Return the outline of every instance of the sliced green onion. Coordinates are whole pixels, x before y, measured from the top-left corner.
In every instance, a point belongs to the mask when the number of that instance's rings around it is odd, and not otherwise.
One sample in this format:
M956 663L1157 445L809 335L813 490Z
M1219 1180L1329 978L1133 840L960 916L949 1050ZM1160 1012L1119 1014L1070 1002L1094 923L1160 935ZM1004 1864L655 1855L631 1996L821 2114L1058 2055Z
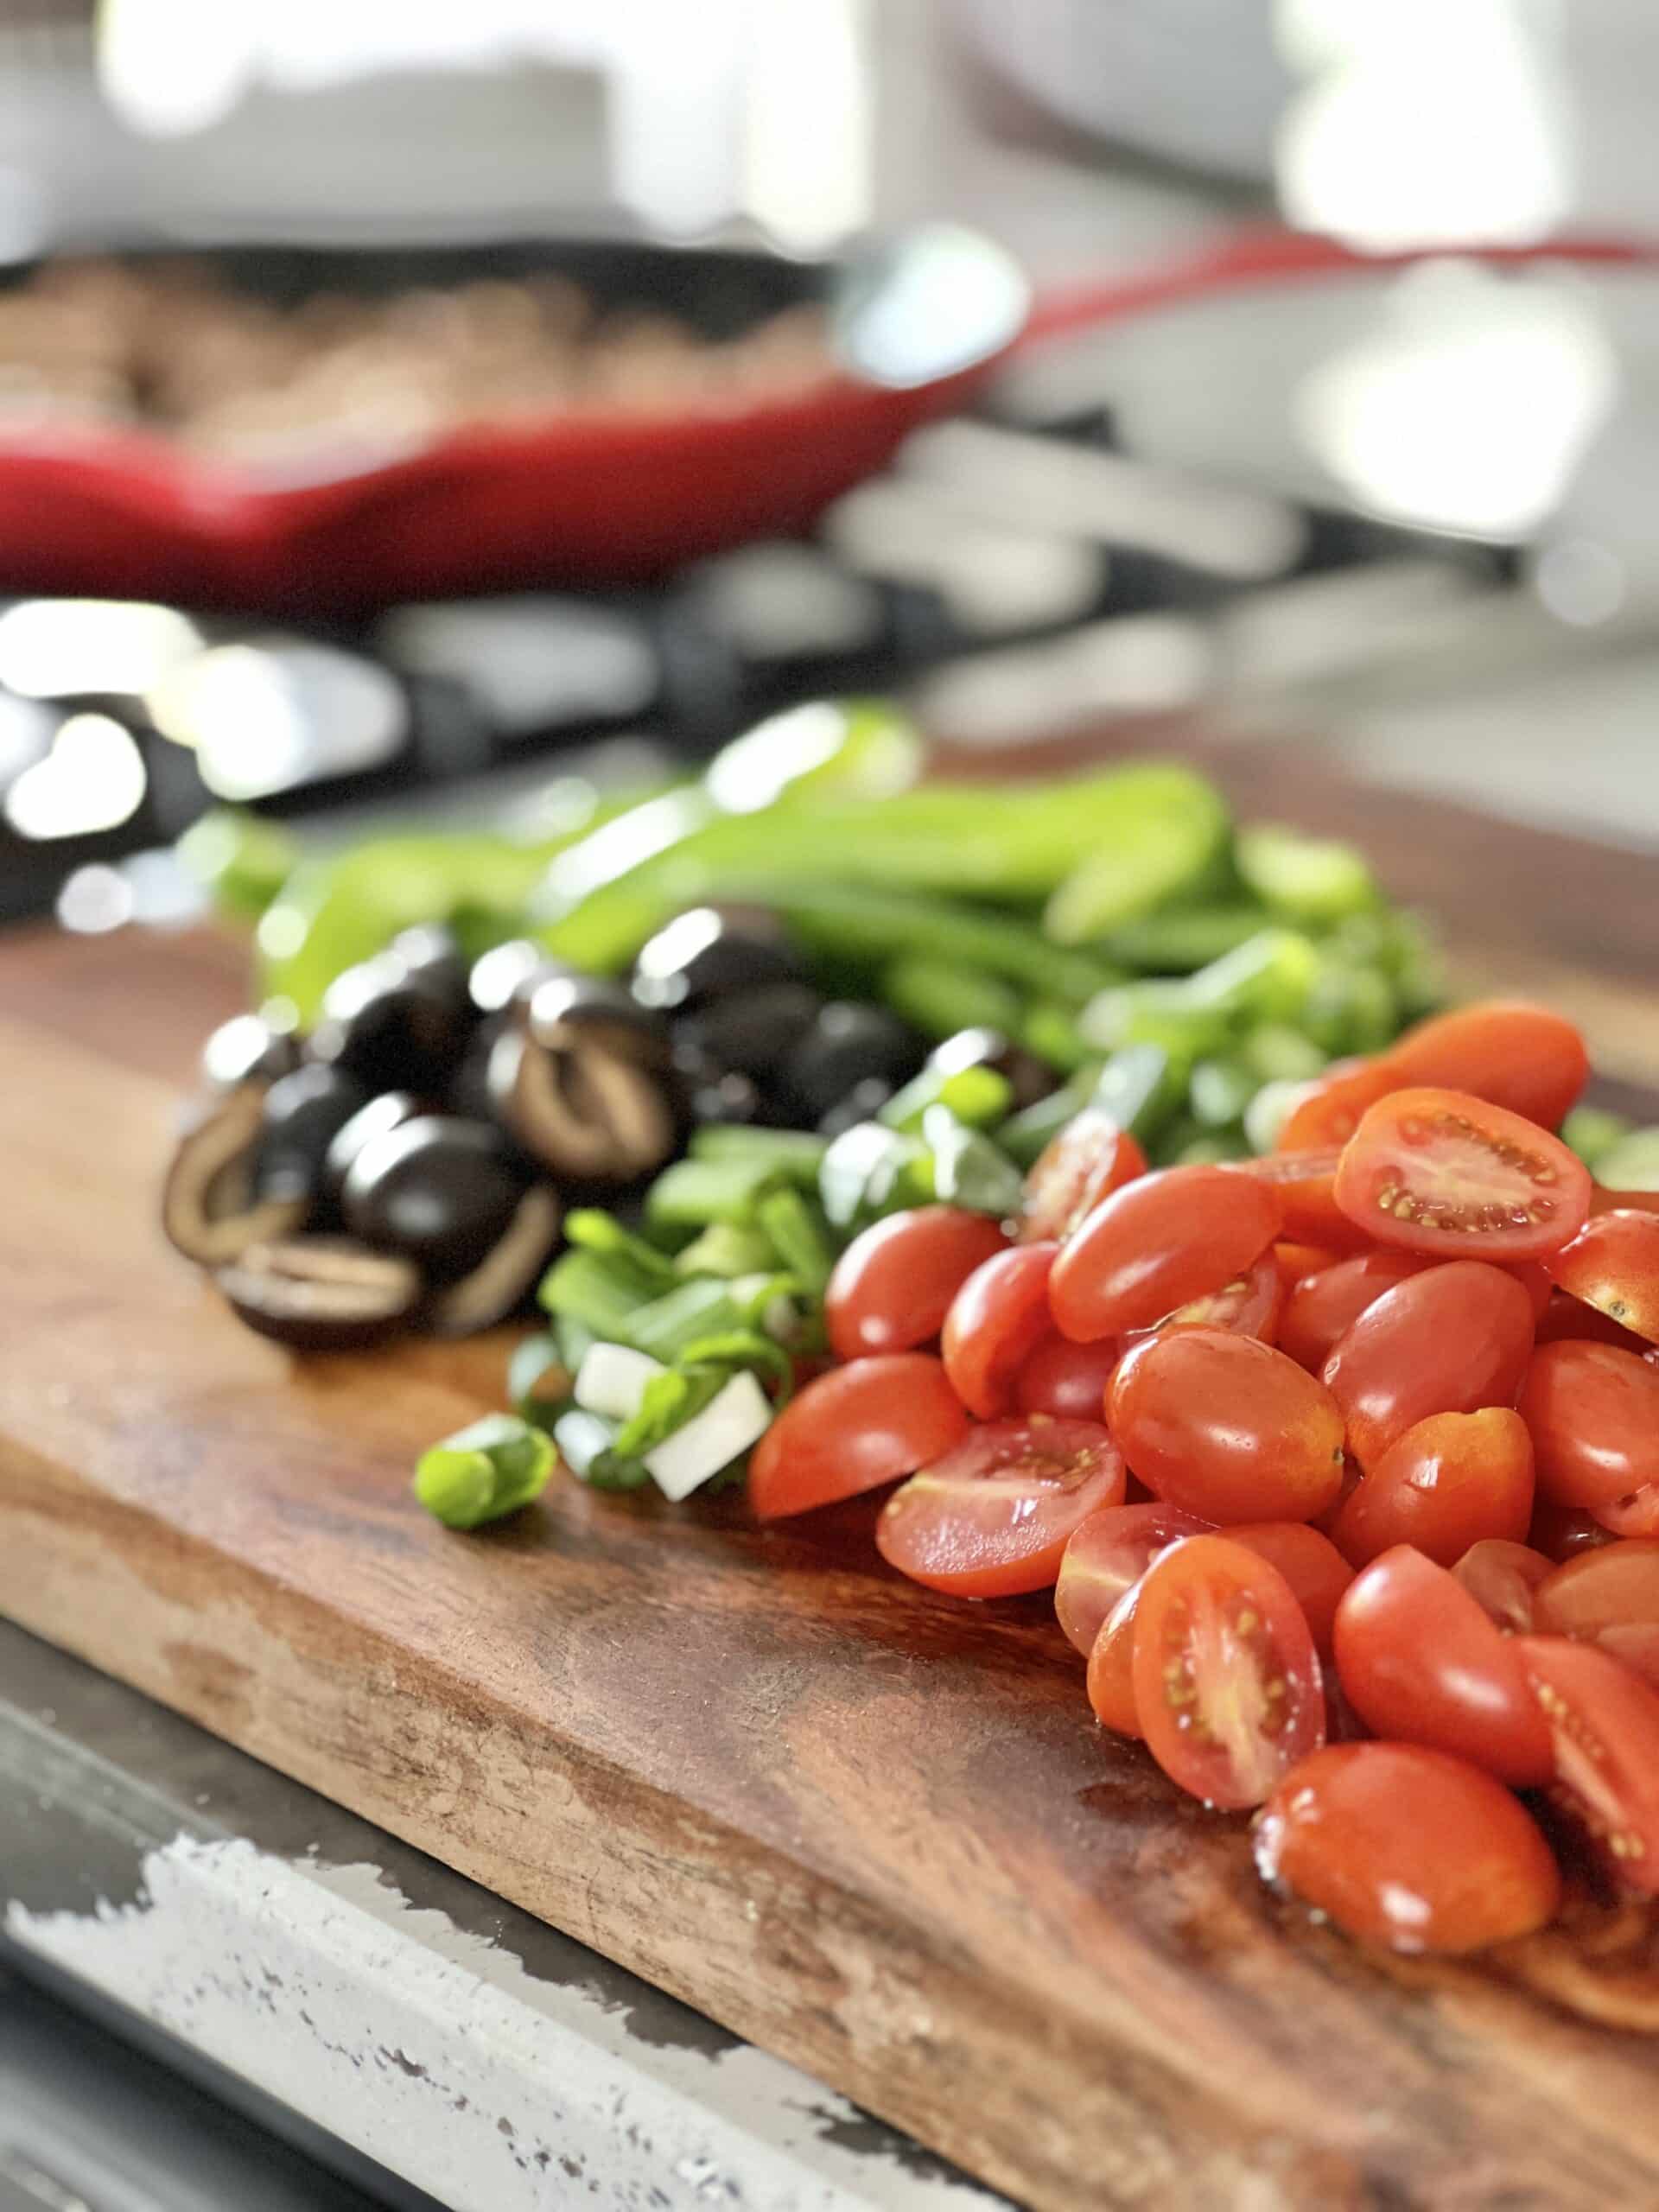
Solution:
M893 1200L909 1171L918 1169L927 1159L927 1147L918 1140L873 1122L857 1124L831 1142L823 1160L818 1190L825 1215L831 1228L846 1235L883 1211Z
M566 1322L576 1323L601 1342L627 1342L632 1318L638 1308L658 1294L655 1281L645 1281L621 1255L607 1255L579 1249L568 1251L555 1262L543 1279L537 1295L544 1309L556 1318L562 1330Z
M572 1209L564 1220L564 1232L567 1243L626 1264L635 1272L640 1282L663 1290L671 1287L677 1278L675 1261L624 1225L615 1216L594 1208Z
M729 1279L755 1273L770 1266L775 1255L775 1241L765 1232L765 1213L773 1197L787 1197L799 1201L798 1192L783 1191L763 1197L757 1208L757 1227L751 1228L728 1222L713 1223L676 1255L675 1268L679 1276L715 1275Z
M1608 1190L1659 1191L1659 1128L1645 1128L1630 1132L1603 1154L1596 1168L1597 1179Z
M821 1211L794 1189L782 1188L765 1193L757 1205L757 1223L786 1269L798 1281L804 1294L816 1302L821 1299L834 1265L835 1255Z
M423 1507L448 1527L469 1530L513 1511L541 1495L555 1464L555 1446L550 1437L517 1415L488 1414L426 1451L417 1464L413 1489Z
M520 1416L544 1429L570 1402L573 1372L565 1365L561 1341L550 1330L527 1337L515 1348L508 1363L507 1394Z
M1257 1089L1257 1081L1251 1071L1233 1060L1215 1059L1200 1061L1194 1065L1189 1083L1189 1102L1193 1116L1206 1128L1218 1129L1239 1123Z
M698 1277L683 1281L662 1297L635 1308L627 1319L626 1339L638 1349L668 1364L677 1360L689 1344L705 1336L742 1325L745 1316L734 1294L734 1287L715 1277Z
M1599 1173L1600 1164L1612 1149L1632 1134L1632 1125L1628 1117L1598 1107L1580 1105L1570 1110L1561 1126L1560 1138L1592 1171Z
M644 1457L652 1478L665 1496L677 1503L750 1449L770 1426L773 1410L753 1375L746 1370L731 1376L710 1402Z
M943 1039L967 1028L993 1028L1009 1035L1019 1030L1023 1010L1020 995L995 976L942 959L914 955L893 962L881 974L878 993L893 1010L925 1033Z
M634 1416L650 1385L664 1371L660 1361L626 1344L599 1342L590 1348L575 1378L573 1395L580 1409L609 1419L627 1421Z
M1277 824L1255 824L1239 830L1236 842L1236 864L1246 884L1265 903L1300 922L1325 927L1376 906L1381 899L1376 881L1364 857L1355 846L1340 841L1316 839Z
M1023 1194L1023 1179L1017 1166L987 1137L956 1121L946 1108L933 1108L925 1116L923 1135L932 1157L934 1191L938 1201L1002 1218L1018 1211Z
M641 1461L620 1455L613 1448L618 1425L578 1409L565 1414L555 1425L552 1436L560 1457L571 1473L586 1485L603 1491L624 1491L639 1489L649 1481L649 1471Z
M828 1147L828 1140L810 1133L752 1128L739 1125L708 1124L694 1131L688 1147L690 1157L697 1160L766 1162L780 1179L809 1191L815 1188L818 1172Z
M688 1362L673 1369L658 1370L646 1383L635 1409L618 1432L614 1447L621 1456L645 1460L650 1452L691 1421L721 1393L729 1377L729 1370L722 1366L698 1365Z
M658 1176L645 1195L645 1208L647 1221L664 1231L699 1230L717 1222L747 1226L753 1220L758 1199L778 1179L777 1166L765 1156L721 1159L687 1158L671 1165Z

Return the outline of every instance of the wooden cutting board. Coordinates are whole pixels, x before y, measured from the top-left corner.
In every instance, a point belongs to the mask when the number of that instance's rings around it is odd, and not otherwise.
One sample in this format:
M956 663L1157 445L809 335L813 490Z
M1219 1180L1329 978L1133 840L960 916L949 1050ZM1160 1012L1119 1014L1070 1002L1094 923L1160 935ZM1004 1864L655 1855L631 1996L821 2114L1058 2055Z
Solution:
M448 1534L414 1506L407 1484L418 1449L499 1399L503 1340L304 1364L241 1331L158 1237L154 1193L196 1042L239 998L238 957L211 937L62 940L35 932L0 948L0 1610L445 1860L817 2075L1043 2212L1098 2206L1601 2208L1659 2204L1659 2044L1585 2023L1517 1984L1567 1972L1559 1946L1483 1968L1383 1969L1262 1892L1239 1822L1207 1815L1090 1720L1076 1661L1040 1599L970 1609L897 1582L869 1548L868 1503L809 1530L749 1529L736 1502L678 1510L556 1485L543 1505L480 1537ZM1366 819L1416 896L1439 852L1462 950L1496 980L1523 981L1549 960L1637 1074L1659 1027L1639 975L1653 932L1653 884L1578 848L1392 802ZM1659 2024L1649 1953L1605 1930L1614 1993ZM1355 823L1355 798L1305 783L1250 789L1280 814Z

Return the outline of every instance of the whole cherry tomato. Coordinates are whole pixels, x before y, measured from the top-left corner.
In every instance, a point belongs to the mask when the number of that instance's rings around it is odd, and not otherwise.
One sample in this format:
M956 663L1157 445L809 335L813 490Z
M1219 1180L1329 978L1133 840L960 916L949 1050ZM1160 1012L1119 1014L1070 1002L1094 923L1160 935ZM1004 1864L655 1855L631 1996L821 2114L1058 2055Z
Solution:
M1132 1666L1136 1715L1148 1749L1170 1778L1205 1802L1236 1809L1261 1803L1287 1769L1323 1740L1325 1707L1319 1664L1306 1622L1285 1578L1267 1560L1221 1535L1197 1535L1170 1548L1149 1567L1138 1587Z
M1618 1884L1647 1894L1659 1893L1659 1694L1617 1660L1593 1646L1554 1637L1531 1636L1512 1639L1548 1728L1554 1748L1554 1797L1576 1815Z
M1039 1415L983 1424L899 1488L884 1506L876 1530L877 1547L889 1564L917 1582L963 1597L981 1599L1017 1594L1053 1586L1070 1537L1092 1512L1122 1501L1126 1477L1122 1459L1099 1423L1059 1421Z
M1133 1662L1138 1606L1142 1586L1139 1580L1123 1592L1100 1628L1090 1653L1086 1687L1090 1706L1102 1724L1117 1733L1139 1739L1142 1732L1135 1703Z
M1561 1340L1539 1347L1528 1364L1516 1405L1533 1437L1539 1492L1553 1503L1599 1510L1659 1479L1659 1370L1636 1355L1599 1344Z
M1529 1632L1534 1624L1534 1600L1536 1589L1554 1571L1553 1560L1524 1543L1484 1538L1472 1545L1451 1570L1455 1577L1500 1628L1514 1632Z
M1018 1236L1020 1242L1065 1241L1105 1197L1147 1172L1147 1158L1135 1139L1100 1110L1087 1109L1073 1117L1046 1146L1027 1173Z
M1382 1454L1346 1502L1333 1532L1337 1547L1357 1567L1398 1544L1409 1544L1445 1567L1453 1567L1471 1547L1486 1538L1522 1543L1530 1525L1534 1500L1533 1450L1526 1424L1507 1407L1431 1415L1410 1428Z
M1211 1523L1156 1502L1146 1504L1109 1506L1095 1511L1078 1527L1067 1543L1056 1585L1055 1608L1061 1627L1074 1647L1087 1655L1093 1649L1101 1628L1120 1599L1137 1582L1153 1560L1173 1542L1187 1535L1209 1532Z
M806 1385L781 1412L755 1447L748 1478L748 1502L761 1520L794 1514L854 1496L898 1478L950 1451L967 1433L968 1421L938 1360L926 1354L908 1352L873 1357L830 1371Z
M960 1287L945 1318L940 1349L946 1373L965 1407L978 1418L990 1420L1009 1412L1015 1402L1015 1380L1028 1356L1050 1332L1047 1282L1060 1246L1051 1242L1026 1243L997 1253L976 1269ZM1098 1406L1090 1417L1101 1417Z
M1215 1522L1311 1519L1332 1503L1341 1487L1344 1456L1342 1416L1325 1387L1279 1352L1251 1338L1216 1329L1186 1328L1148 1338L1126 1353L1114 1377L1108 1403L1109 1427L1134 1471L1158 1497Z
M831 1347L842 1360L913 1349L936 1340L957 1289L984 1261L1007 1249L1008 1240L1000 1227L984 1215L936 1205L893 1214L870 1226L854 1239L837 1261L824 1294L825 1323Z
M1489 1774L1461 1760L1425 1747L1395 1743L1356 1743L1328 1746L1294 1767L1277 1785L1255 1824L1256 1866L1266 1881L1287 1887L1359 1941L1400 1952L1464 1954L1532 1933L1552 1920L1560 1902L1560 1872L1541 1831L1516 1798Z
M1659 1484L1649 1484L1621 1498L1599 1504L1592 1510L1597 1522L1618 1539L1630 1540L1659 1536Z
M1078 1344L1052 1332L1027 1358L1015 1381L1014 1395L1019 1410L1027 1413L1045 1413L1060 1419L1103 1420L1106 1393L1119 1357L1119 1340L1109 1337L1090 1344Z
M1527 1292L1531 1304L1535 1328L1548 1309L1554 1293L1554 1287L1546 1269L1545 1262L1538 1261L1523 1261L1507 1264L1505 1271L1513 1274Z
M1282 1315L1276 1341L1280 1349L1312 1373L1319 1374L1331 1351L1354 1321L1386 1291L1435 1263L1425 1257L1397 1250L1377 1249L1345 1258L1298 1281L1292 1288Z
M1567 1340L1603 1342L1641 1355L1651 1348L1647 1340L1559 1288L1553 1294L1536 1328L1537 1344Z
M1212 1326L1253 1338L1273 1344L1285 1294L1281 1278L1270 1251L1260 1256L1247 1272L1217 1289L1178 1307L1148 1329L1127 1331L1123 1341L1124 1349L1147 1336L1182 1327Z
M1629 1332L1649 1342L1659 1339L1659 1216L1631 1210L1617 1210L1593 1216L1569 1243L1543 1262L1551 1279L1570 1295Z
M1311 1084L1281 1126L1274 1148L1279 1153L1316 1151L1344 1146L1369 1107L1400 1084L1381 1058L1346 1059L1332 1063Z
M1345 1418L1349 1451L1369 1470L1404 1432L1433 1414L1513 1404L1533 1339L1530 1304L1522 1286L1500 1268L1466 1260L1433 1267L1388 1290L1363 1313L1337 1344L1325 1363L1322 1376Z
M1280 1206L1266 1185L1222 1166L1191 1166L1150 1173L1122 1186L1094 1208L1062 1249L1049 1281L1054 1321L1065 1336L1086 1342L1155 1324L1173 1310L1224 1286L1248 1269L1271 1243L1280 1224Z
M1503 1635L1471 1594L1452 1574L1405 1544L1384 1554L1357 1575L1338 1607L1334 1631L1335 1662L1344 1692L1363 1719L1382 1738L1423 1744L1467 1759L1516 1787L1541 1783L1552 1771L1551 1749L1512 1639Z
M1545 1007L1521 1001L1488 1001L1430 1018L1404 1034L1382 1057L1401 1086L1429 1086L1465 1092L1553 1132L1582 1092L1590 1070L1583 1034L1569 1020Z
M1353 1579L1353 1570L1332 1541L1309 1524L1297 1522L1265 1522L1227 1526L1224 1533L1228 1540L1259 1554L1279 1570L1301 1607L1317 1649L1323 1657L1330 1654L1337 1607Z
M1462 1092L1414 1088L1394 1092L1369 1109L1343 1154L1333 1188L1337 1205L1359 1228L1378 1242L1446 1258L1473 1256L1510 1262L1555 1252L1583 1226L1591 1200L1589 1172L1559 1140L1520 1117Z
M1556 1506L1541 1496L1536 1500L1527 1543L1533 1550L1558 1563L1580 1553L1608 1545L1616 1540L1611 1531L1584 1508Z

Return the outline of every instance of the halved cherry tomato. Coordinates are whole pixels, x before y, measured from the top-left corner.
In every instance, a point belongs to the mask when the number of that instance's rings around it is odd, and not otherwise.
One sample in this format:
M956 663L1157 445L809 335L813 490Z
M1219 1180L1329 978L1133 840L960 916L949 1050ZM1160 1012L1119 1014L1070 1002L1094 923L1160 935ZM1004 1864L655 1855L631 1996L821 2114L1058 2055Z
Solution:
M1659 1893L1659 1694L1619 1662L1592 1646L1553 1637L1529 1636L1512 1639L1553 1738L1554 1797L1578 1816L1618 1882L1647 1894Z
M1403 1543L1382 1555L1357 1575L1337 1609L1334 1645L1338 1672L1349 1700L1379 1737L1427 1745L1471 1761L1516 1787L1541 1783L1551 1775L1551 1749L1511 1638L1503 1637L1472 1595L1446 1570Z
M1363 1248L1372 1241L1368 1233L1357 1227L1339 1208L1335 1199L1335 1180L1342 1154L1333 1147L1319 1150L1280 1153L1234 1163L1230 1172L1248 1176L1271 1187L1280 1207L1282 1236L1306 1241L1343 1254Z
M1217 1523L1312 1518L1333 1502L1341 1486L1344 1455L1342 1416L1325 1386L1276 1351L1253 1339L1216 1329L1188 1328L1147 1338L1127 1352L1115 1376L1108 1402L1109 1427L1135 1474L1160 1498Z
M1525 1422L1507 1407L1430 1415L1398 1438L1361 1481L1344 1508L1332 1535L1338 1548L1356 1567L1362 1567L1397 1544L1409 1544L1444 1567L1452 1568L1472 1546L1487 1538L1522 1543L1529 1528L1534 1500L1533 1451Z
M1594 1343L1567 1341L1548 1344L1535 1351L1526 1369L1516 1405L1533 1436L1539 1492L1554 1503L1599 1510L1659 1479L1659 1370L1632 1353Z
M1649 1484L1618 1499L1603 1503L1592 1509L1594 1520L1616 1537L1624 1541L1659 1535L1659 1484Z
M1055 1608L1061 1627L1075 1648L1086 1654L1092 1650L1103 1623L1122 1595L1136 1583L1154 1558L1173 1542L1187 1535L1208 1532L1212 1524L1157 1502L1147 1504L1117 1505L1097 1510L1081 1524L1067 1543L1056 1585Z
M761 1520L793 1514L849 1497L897 1478L949 1452L967 1432L968 1420L938 1359L921 1352L877 1355L835 1370L810 1382L785 1407L756 1446L748 1476L748 1502Z
M1587 1550L1601 1548L1616 1541L1612 1533L1586 1509L1559 1506L1541 1497L1536 1501L1527 1542L1531 1548L1558 1563Z
M1659 1340L1659 1216L1631 1210L1615 1210L1590 1218L1569 1243L1542 1263L1553 1281L1576 1300L1648 1341Z
M1516 1799L1490 1775L1461 1760L1420 1745L1359 1742L1326 1747L1293 1769L1277 1786L1255 1826L1255 1859L1264 1880L1287 1887L1359 1941L1404 1953L1465 1953L1530 1934L1553 1919L1560 1902L1560 1873L1541 1832Z
M1334 1184L1337 1206L1376 1242L1448 1258L1473 1256L1511 1262L1557 1250L1583 1226L1591 1198L1588 1170L1559 1140L1513 1114L1462 1092L1413 1088L1395 1092L1370 1109L1342 1156Z
M1557 1341L1596 1341L1642 1354L1651 1348L1643 1338L1560 1289L1556 1289L1537 1325L1536 1341L1539 1344Z
M1485 1538L1473 1544L1452 1569L1453 1575L1499 1628L1514 1632L1528 1632L1532 1629L1535 1592L1554 1569L1553 1560L1525 1543Z
M1286 1770L1323 1740L1325 1711L1320 1668L1306 1622L1284 1576L1263 1558L1221 1535L1198 1535L1172 1547L1150 1567L1138 1588L1132 1665L1136 1713L1145 1740L1161 1768L1183 1788L1209 1803L1236 1809L1261 1803Z
M876 1527L877 1547L891 1566L926 1586L969 1599L1003 1597L1053 1586L1070 1537L1090 1513L1123 1500L1124 1463L1102 1425L1033 1417L986 1423L910 1479L887 1501Z
M1272 1255L1288 1294L1306 1278L1335 1266L1344 1255L1325 1246L1281 1239L1273 1245Z
M1262 1255L1247 1272L1218 1288L1175 1309L1148 1329L1127 1331L1123 1341L1124 1349L1148 1336L1185 1327L1213 1326L1273 1344L1284 1298L1284 1286L1270 1250Z
M1045 1413L1058 1418L1103 1420L1106 1392L1119 1357L1119 1340L1109 1337L1090 1344L1078 1344L1052 1332L1028 1357L1016 1376L1014 1393L1017 1407L1025 1413Z
M1189 1166L1145 1175L1117 1190L1095 1208L1062 1249L1050 1280L1050 1300L1055 1322L1064 1335L1084 1343L1157 1323L1174 1309L1219 1288L1249 1269L1272 1242L1281 1220L1278 1203L1265 1185L1221 1166Z
M1047 1282L1060 1246L1049 1242L1027 1243L998 1253L978 1267L959 1289L944 1320L941 1347L945 1370L963 1404L978 1418L990 1420L1009 1412L1015 1401L1015 1379L1027 1357L1050 1332Z
M1027 1173L1018 1236L1020 1241L1065 1241L1103 1199L1124 1185L1146 1173L1148 1161L1136 1140L1105 1114L1091 1108L1074 1116L1050 1141Z
M1366 1109L1400 1083L1380 1058L1346 1059L1331 1064L1312 1084L1281 1126L1274 1148L1280 1153L1310 1152L1344 1146L1354 1132Z
M1138 1581L1123 1592L1098 1631L1090 1653L1086 1687L1090 1706L1102 1724L1117 1733L1139 1739L1142 1732L1135 1698L1134 1656L1138 1607L1142 1585Z
M1342 1260L1298 1281L1292 1289L1280 1323L1278 1347L1311 1372L1319 1374L1333 1347L1356 1319L1386 1291L1434 1263L1424 1257L1398 1250L1376 1249Z
M1364 1311L1332 1350L1322 1374L1345 1419L1349 1449L1366 1470L1375 1465L1389 1446L1417 1422L1437 1412L1465 1412L1513 1404L1532 1343L1531 1308L1524 1289L1502 1269L1469 1260L1433 1267L1388 1290Z
M1590 1069L1583 1036L1573 1023L1548 1008L1522 1001L1487 1001L1424 1020L1399 1039L1382 1058L1402 1085L1430 1086L1465 1092L1553 1132L1582 1092Z
M1555 1567L1535 1590L1534 1624L1539 1632L1565 1635L1600 1642L1607 1632L1629 1628L1659 1627L1659 1539L1624 1541L1583 1554Z
M1316 1647L1323 1657L1330 1653L1335 1616L1340 1599L1353 1580L1353 1569L1330 1539L1304 1522L1275 1521L1229 1526L1224 1532L1228 1539L1259 1554L1279 1570L1300 1605Z
M941 1205L892 1214L860 1233L839 1256L823 1296L826 1327L831 1347L842 1361L926 1345L938 1338L952 1300L963 1282L985 1260L1007 1249L1008 1240L999 1225L983 1215Z

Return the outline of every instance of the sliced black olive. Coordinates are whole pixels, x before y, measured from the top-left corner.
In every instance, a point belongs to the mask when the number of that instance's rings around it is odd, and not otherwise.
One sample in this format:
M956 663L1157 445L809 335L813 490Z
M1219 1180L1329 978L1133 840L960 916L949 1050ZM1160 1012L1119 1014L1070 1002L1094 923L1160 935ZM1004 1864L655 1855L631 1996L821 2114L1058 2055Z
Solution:
M308 1194L258 1194L254 1174L267 1096L264 1084L246 1084L214 1097L181 1138L164 1180L162 1224L169 1242L187 1257L206 1267L232 1262L248 1246L264 1239L285 1236L301 1225L308 1208Z
M413 1314L423 1291L420 1270L406 1259L369 1250L346 1239L293 1237L254 1244L215 1274L218 1287L241 1321L257 1332L302 1351L342 1351L367 1346L385 1338Z
M496 1115L488 1076L490 1055L505 1025L502 1017L492 1016L480 1020L452 1079L446 1096L446 1109L465 1118L492 1122Z
M372 1090L404 1088L429 1093L442 1089L461 1057L475 1017L461 962L448 964L441 958L412 967L395 949L344 971L332 982L324 997L322 1017L309 1039L312 1057L355 1077Z
M369 1101L365 1084L340 1068L312 1064L272 1084L264 1100L263 1127L254 1177L254 1187L259 1197L310 1202L321 1187L324 1160L337 1134Z
M737 919L713 907L699 907L677 916L646 943L637 957L632 979L632 993L642 1006L677 1013L694 1013L715 999L778 983L810 981L804 961L779 929L753 918Z
M783 983L733 995L706 1005L699 1013L677 1020L674 1032L677 1049L688 1050L705 1063L764 1082L799 1044L816 1021L823 1002L817 993L802 984Z
M404 968L405 978L411 986L434 996L461 1003L468 998L469 967L454 932L442 925L426 923L404 931L393 940L390 951Z
M424 1312L425 1325L436 1335L449 1337L467 1336L504 1319L519 1306L540 1276L557 1242L563 1210L557 1196L549 1185L538 1182L525 1191L502 1235L476 1266L438 1293Z
M435 1280L452 1281L475 1268L502 1236L524 1194L525 1174L498 1130L454 1116L424 1115L372 1138L359 1150L346 1175L340 1199L349 1231L372 1247L400 1252Z
M631 1181L664 1163L674 1149L677 1131L669 1076L626 1052L610 1049L615 1030L577 1028L563 1047L543 1046L524 1029L511 1028L499 1039L491 1054L487 1075L495 1112L507 1132L531 1158L559 1176L584 1180Z
M621 985L563 969L540 979L519 995L524 1027L538 1044L555 1050L575 1050L592 1041L613 1052L657 1068L665 1065L669 1055L669 1035L663 1016L639 1005Z
M370 1099L340 1127L327 1147L322 1165L317 1193L322 1205L337 1211L346 1177L357 1154L372 1140L395 1128L428 1109L415 1093L394 1090Z
M976 1027L958 1032L938 1045L929 1057L927 1066L950 1075L974 1066L986 1066L1002 1075L1010 1083L1015 1109L1034 1104L1058 1089L1058 1080L1048 1065L992 1027Z
M200 1065L205 1080L218 1088L229 1089L245 1082L273 1082L300 1066L302 1049L294 1030L276 1027L257 1013L245 1013L227 1020L212 1033L203 1048Z
M880 1077L867 1077L855 1085L852 1090L817 1121L817 1134L833 1139L856 1125L874 1119L893 1096L897 1086Z
M779 1086L807 1126L813 1126L865 1080L883 1081L896 1088L918 1073L927 1056L925 1043L903 1020L883 1007L837 1001L824 1006L813 1027L789 1056L779 1071Z

